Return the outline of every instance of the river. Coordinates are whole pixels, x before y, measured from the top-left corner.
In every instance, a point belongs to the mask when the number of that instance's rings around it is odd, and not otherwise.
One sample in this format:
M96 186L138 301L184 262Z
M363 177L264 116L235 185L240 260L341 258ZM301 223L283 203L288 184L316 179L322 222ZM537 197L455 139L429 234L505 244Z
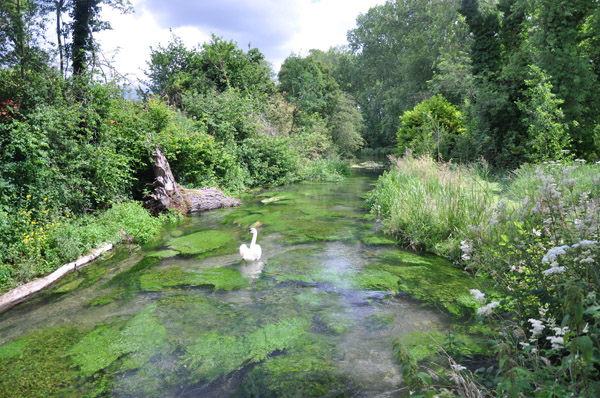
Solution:
M402 371L394 357L394 343L403 342L416 348L418 360L423 348L441 344L449 326L456 327L464 309L455 303L468 301L468 279L450 264L430 256L420 256L400 249L380 231L381 226L364 207L365 194L373 187L377 175L362 171L339 183L304 183L246 194L240 208L219 210L185 218L181 224L169 228L154 243L132 253L122 247L111 256L73 274L36 297L0 316L0 373L1 397L49 397L394 397L402 395ZM263 255L259 262L243 262L237 248L252 237L247 232L250 226L256 226Z

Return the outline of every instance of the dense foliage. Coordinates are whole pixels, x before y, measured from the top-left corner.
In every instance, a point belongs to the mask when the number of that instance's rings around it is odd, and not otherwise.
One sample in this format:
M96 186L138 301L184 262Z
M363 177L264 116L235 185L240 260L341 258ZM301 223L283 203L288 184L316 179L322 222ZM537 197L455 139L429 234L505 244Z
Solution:
M565 396L592 397L600 394L600 343L600 331L598 250L600 226L599 199L600 165L586 165L582 160L569 163L549 162L543 166L522 166L504 187L487 182L482 169L467 168L435 163L429 159L406 157L395 161L395 167L382 177L369 198L373 211L383 217L386 229L410 245L426 249L455 260L474 273L486 292L472 291L474 298L481 303L477 315L491 327L491 335L499 362L489 361L490 368L466 367L451 360L449 383L460 396Z
M600 79L598 64L599 4L592 1L567 2L560 1L502 0L493 1L465 0L436 1L414 0L410 1L389 1L357 17L357 27L348 33L350 50L345 53L335 51L320 57L331 64L341 87L353 94L361 109L366 126L364 138L371 148L399 145L400 154L407 142L394 140L403 122L399 117L424 100L441 94L461 111L466 132L465 146L461 151L461 159L476 160L483 156L494 167L513 168L526 161L539 160L541 147L549 145L550 157L561 151L567 151L580 159L595 160L600 153L599 127ZM546 136L541 140L553 142L539 142L538 135Z
M50 272L62 263L73 259L98 243L118 241L124 234L133 235L136 242L146 242L161 224L149 221L144 210L130 201L142 199L154 177L150 155L156 146L164 152L178 181L188 187L216 186L234 194L248 188L289 183L304 178L336 179L348 171L338 166L338 154L350 155L362 145L360 116L351 98L337 89L333 78L328 78L335 90L317 93L328 108L299 110L296 103L278 92L272 70L258 49L240 50L235 43L215 36L208 42L188 50L176 36L166 47L153 48L147 71L148 90L131 99L126 86L105 72L112 65L100 65L93 33L111 26L99 17L100 7L105 4L127 13L130 5L125 1L76 0L55 2L16 0L0 3L0 14L5 22L0 29L0 91L0 290ZM54 53L42 34L50 23L55 24L59 39ZM134 221L122 214L111 224L102 220L116 212L129 212ZM63 14L71 17L70 23L63 23ZM59 68L52 67L55 57L59 59ZM134 227L146 223L147 231Z
M401 125L397 135L398 148L402 154L407 150L413 150L414 155L419 156L425 154L429 155L439 160L449 160L454 157L460 158L460 153L456 150L457 142L465 134L460 112L440 94L418 104L412 110L404 112L401 118Z

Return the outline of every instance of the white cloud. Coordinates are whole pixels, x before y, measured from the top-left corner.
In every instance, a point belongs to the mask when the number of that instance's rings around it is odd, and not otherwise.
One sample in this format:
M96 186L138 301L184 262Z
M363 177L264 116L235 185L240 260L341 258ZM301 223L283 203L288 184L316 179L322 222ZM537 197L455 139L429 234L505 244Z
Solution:
M113 57L117 70L122 74L126 74L134 84L138 78L144 78L143 71L150 56L150 47L167 44L171 37L170 30L182 39L187 46L191 47L209 40L212 33L237 42L239 47L245 49L249 43L260 50L277 72L284 59L292 53L303 54L313 48L325 50L333 46L347 44L346 32L356 26L356 19L359 14L367 12L369 8L382 3L386 0L296 0L283 2L278 0L229 0L215 1L173 0L166 2L162 0L133 0L134 14L122 15L111 9L103 9L102 18L111 22L114 30L98 33L96 38L101 44L105 55L109 58Z

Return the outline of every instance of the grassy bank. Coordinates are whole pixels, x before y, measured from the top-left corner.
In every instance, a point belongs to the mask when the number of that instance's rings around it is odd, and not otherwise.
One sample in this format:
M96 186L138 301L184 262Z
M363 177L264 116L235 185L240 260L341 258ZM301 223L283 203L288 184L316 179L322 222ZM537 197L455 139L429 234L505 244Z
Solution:
M3 247L0 256L0 294L12 288L53 271L63 264L74 260L94 248L107 243L117 243L124 239L124 234L133 236L132 244L143 244L151 240L166 223L175 221L181 216L175 213L153 217L137 202L114 203L108 210L99 214L75 217L71 213L58 214L50 212L45 206L27 206L15 212L0 212L0 229L4 232Z
M407 245L436 253L459 262L474 275L487 290L471 292L481 303L476 315L491 326L498 361L490 367L468 369L456 363L448 370L455 385L445 387L462 396L572 396L591 397L600 395L600 307L598 297L600 286L599 256L600 196L600 166L586 164L582 161L524 166L499 183L489 182L482 168L435 164L432 160L407 157L394 160L394 168L381 177L369 200L373 212L383 218L386 230Z

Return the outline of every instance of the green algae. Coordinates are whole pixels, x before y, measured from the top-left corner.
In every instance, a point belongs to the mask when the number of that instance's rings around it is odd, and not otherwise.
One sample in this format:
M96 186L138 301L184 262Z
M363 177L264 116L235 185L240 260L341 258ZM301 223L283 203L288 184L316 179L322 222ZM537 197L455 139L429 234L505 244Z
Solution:
M398 292L400 277L377 266L371 266L364 269L359 273L353 276L356 285L364 289L368 290L385 291Z
M168 250L159 250L153 251L146 253L146 256L151 257L163 259L173 257L179 254L179 252L174 250L170 250L166 249Z
M438 257L427 257L423 255L418 254L399 249L389 249L381 253L380 257L385 260L389 262L398 263L404 265L414 265L418 266L421 265L425 266L432 265L436 263L446 264L452 266L448 261Z
M452 315L460 317L472 315L477 305L468 291L477 287L476 282L463 271L445 259L433 256L421 256L402 250L392 250L383 251L381 257L387 262L370 264L354 277L356 284L365 289L404 292L426 303L442 307Z
M247 364L261 362L274 352L281 351L294 345L301 335L308 330L310 323L302 318L283 319L276 323L266 325L250 333L240 336L222 334L216 331L210 331L201 334L195 343L188 347L181 360L185 367L191 371L190 378L195 382L210 382L221 376L237 371Z
M100 325L86 335L67 352L73 363L85 377L90 377L100 371L107 368L117 360L121 361L120 371L138 368L148 361L152 356L164 348L168 342L168 336L166 330L153 314L156 306L149 306L144 309L122 327L119 323L108 325Z
M129 255L126 250L117 250L116 253L109 258L79 269L75 272L71 273L57 283L56 287L47 290L42 293L41 296L46 297L51 297L54 299L61 299L65 294L83 290L84 289L93 285L106 275L111 265L117 263L126 259Z
M301 248L289 251L270 258L263 270L263 278L260 286L263 287L273 282L277 283L288 282L326 283L343 288L352 288L352 279L347 277L346 273L341 271L335 266L327 267L323 267L322 260L319 253L313 250Z
M201 231L180 237L171 239L167 242L167 246L176 251L188 255L195 255L207 253L224 246L232 242L231 236L225 232L214 230L208 231Z
M16 398L29 397L34 398L57 397L74 398L82 396L82 389L77 387L78 383L78 374L70 369L72 363L64 358L65 352L81 337L81 333L73 327L63 326L36 331L0 347L0 396L4 398Z
M98 295L86 304L89 307L96 307L106 305L118 300L125 300L130 298L135 294L140 291L140 286L139 277L144 271L157 265L163 260L155 257L145 257L127 270L116 275L101 286L106 289L110 289L109 291Z
M491 351L486 339L479 335L475 335L453 331L448 331L445 333L435 330L425 332L417 331L398 337L397 341L413 355L418 362L427 359L433 359L438 355L447 355L447 352L452 352L460 348L460 355L472 355L479 354L490 355ZM450 346L450 340L452 340L453 347Z
M372 245L376 246L385 245L393 245L398 244L396 240L383 233L370 233L362 234L361 238L362 242L367 245Z
M367 316L365 319L365 325L368 331L375 331L384 330L392 326L395 322L395 318L388 314L380 312L376 312Z
M146 291L158 291L173 288L188 286L209 286L217 290L230 290L242 288L248 286L248 282L239 270L227 268L215 268L207 269L197 272L185 271L178 268L153 270L140 276L140 289Z
M343 222L339 220L330 219L300 218L294 218L285 220L271 227L275 232L279 232L286 235L285 241L291 244L295 244L317 242L345 240L353 238L353 232L348 222Z
M301 397L305 398L320 397L340 397L351 396L357 390L349 379L337 373L336 366L331 357L335 349L334 344L331 339L309 334L305 334L294 347L289 348L283 355L270 357L265 361L252 369L243 381L239 397L286 398Z
M174 229L170 231L169 230L169 235L173 237L180 237L184 235L185 233L185 231L181 229Z
M342 334L348 331L355 323L353 319L346 314L337 312L326 311L322 311L314 315L313 319L313 323L321 325L320 330L326 333L338 334Z
M301 249L295 249L269 259L263 271L265 278L270 278L276 282L292 281L315 282L318 280L318 274L320 270L319 264L314 257L315 252L313 250Z
M0 360L21 356L22 355L27 344L27 342L24 338L19 340L6 343L0 347Z
M60 294L69 293L76 290L79 286L83 283L84 279L80 278L69 282L61 284L57 288L53 289L53 293L58 293Z
M225 216L222 221L223 224L234 224L242 226L248 226L259 221L267 230L281 233L286 236L283 240L289 243L308 243L312 242L351 239L354 234L350 231L351 221L347 218L359 216L353 211L348 210L338 211L332 210L329 202L323 202L315 201L311 193L303 192L295 195L286 193L285 195L276 193L266 198L279 197L283 199L265 204L261 204L261 207L251 206L247 208L241 208Z

